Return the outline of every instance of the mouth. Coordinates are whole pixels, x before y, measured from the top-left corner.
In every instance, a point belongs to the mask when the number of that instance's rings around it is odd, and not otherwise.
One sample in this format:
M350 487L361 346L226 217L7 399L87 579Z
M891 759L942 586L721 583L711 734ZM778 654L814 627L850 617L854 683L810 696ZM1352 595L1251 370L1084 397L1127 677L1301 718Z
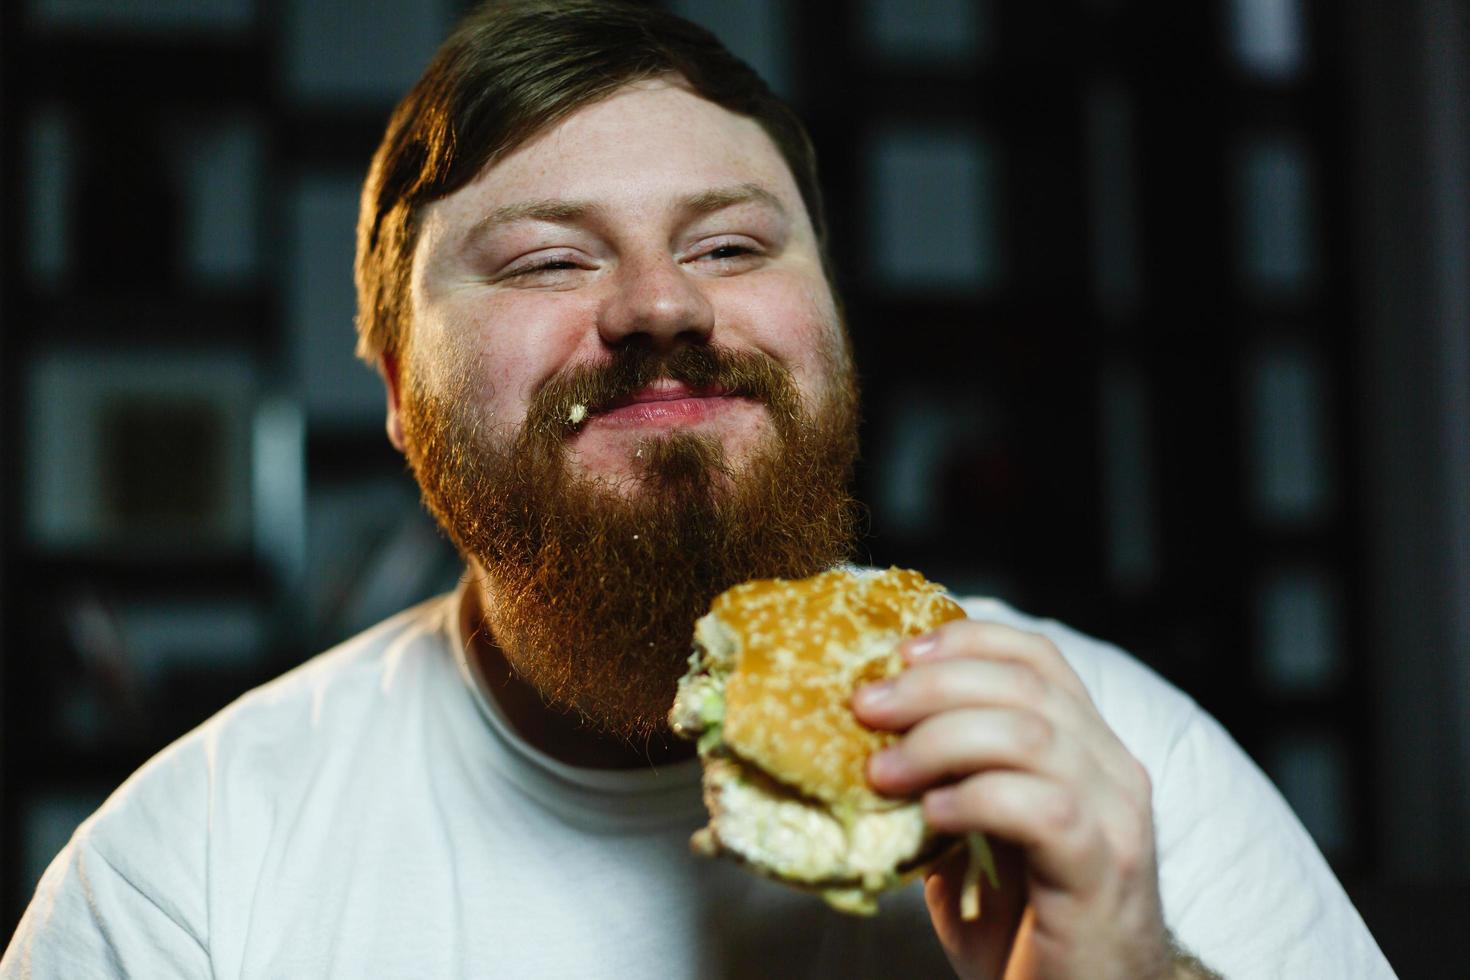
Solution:
M662 379L612 401L586 417L588 422L619 427L651 425L671 425L693 423L709 417L742 399L730 394L728 389L719 385L699 387L668 379Z

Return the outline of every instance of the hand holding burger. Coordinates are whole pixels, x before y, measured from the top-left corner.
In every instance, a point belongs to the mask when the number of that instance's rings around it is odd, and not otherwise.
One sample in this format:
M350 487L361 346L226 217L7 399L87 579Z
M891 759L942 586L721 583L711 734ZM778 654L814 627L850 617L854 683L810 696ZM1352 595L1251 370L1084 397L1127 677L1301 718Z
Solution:
M917 799L881 795L868 783L867 764L870 755L898 737L860 724L850 707L851 694L862 682L890 677L903 666L896 649L902 640L964 615L961 608L917 573L894 570L865 577L838 570L800 581L762 580L736 586L715 598L709 614L697 622L689 673L681 680L669 723L677 734L699 738L710 824L691 841L697 853L732 857L758 873L816 892L842 911L870 914L876 910L876 895L917 875L963 843L926 825ZM979 872L991 858L982 840L971 839L966 907L974 914Z
M1048 638L996 624L957 619L899 647L907 668L892 679L861 688L852 699L857 718L875 728L904 735L869 760L869 776L879 792L897 795L920 794L926 823L942 833L981 832L1018 848L1021 872L1000 875L1007 899L999 904L1021 915L1008 950L997 942L995 917L965 923L954 913L955 867L944 867L927 878L926 895L933 924L956 970L964 977L1129 979L1205 975L1172 951L1160 906L1149 776L1102 719L1079 678Z
M1172 945L1160 909L1149 777L1098 713L1081 681L1049 639L1001 625L968 621L959 606L917 573L895 570L870 576L832 571L805 581L748 582L720 595L696 629L696 649L669 720L677 733L699 738L711 821L693 840L696 851L733 857L762 874L819 892L839 909L872 912L877 894L922 873L931 921L959 975L977 978L1110 978L1213 977L1209 971ZM981 866L997 882L986 838L1000 844L999 888L987 888L983 914L975 916Z

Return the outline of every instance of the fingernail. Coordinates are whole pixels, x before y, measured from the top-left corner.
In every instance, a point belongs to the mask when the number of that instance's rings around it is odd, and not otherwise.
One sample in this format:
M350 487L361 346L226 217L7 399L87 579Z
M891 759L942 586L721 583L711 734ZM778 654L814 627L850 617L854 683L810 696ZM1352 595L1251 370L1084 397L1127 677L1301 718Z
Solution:
M910 640L906 644L906 654L911 659L920 659L931 654L937 649L939 641L937 636L930 634Z
M894 691L894 684L890 680L867 685L859 689L856 694L857 702L864 707L876 707L890 699Z

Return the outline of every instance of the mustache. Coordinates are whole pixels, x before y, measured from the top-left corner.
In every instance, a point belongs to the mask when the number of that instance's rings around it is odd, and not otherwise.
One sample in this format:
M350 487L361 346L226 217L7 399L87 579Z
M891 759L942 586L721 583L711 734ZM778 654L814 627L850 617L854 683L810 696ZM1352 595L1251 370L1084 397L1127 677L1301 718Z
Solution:
M764 352L707 346L684 346L670 353L651 350L643 345L618 348L607 363L583 363L567 367L547 380L533 396L527 410L527 430L542 438L560 441L575 432L588 418L660 380L673 380L697 389L719 389L723 395L754 399L767 407L779 432L788 430L799 422L799 405L794 383L788 370Z

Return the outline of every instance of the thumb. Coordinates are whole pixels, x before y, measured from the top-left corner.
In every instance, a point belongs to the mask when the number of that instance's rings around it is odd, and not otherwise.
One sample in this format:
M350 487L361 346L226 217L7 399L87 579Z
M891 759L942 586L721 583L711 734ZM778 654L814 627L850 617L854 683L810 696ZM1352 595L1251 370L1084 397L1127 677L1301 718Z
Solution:
M925 878L925 899L934 929L958 976L967 980L999 980L1004 974L1025 907L1025 866L1019 851L1010 845L992 841L1000 887L996 889L982 876L980 914L978 919L966 922L961 915L961 898L968 861L967 849L960 848L934 868Z

